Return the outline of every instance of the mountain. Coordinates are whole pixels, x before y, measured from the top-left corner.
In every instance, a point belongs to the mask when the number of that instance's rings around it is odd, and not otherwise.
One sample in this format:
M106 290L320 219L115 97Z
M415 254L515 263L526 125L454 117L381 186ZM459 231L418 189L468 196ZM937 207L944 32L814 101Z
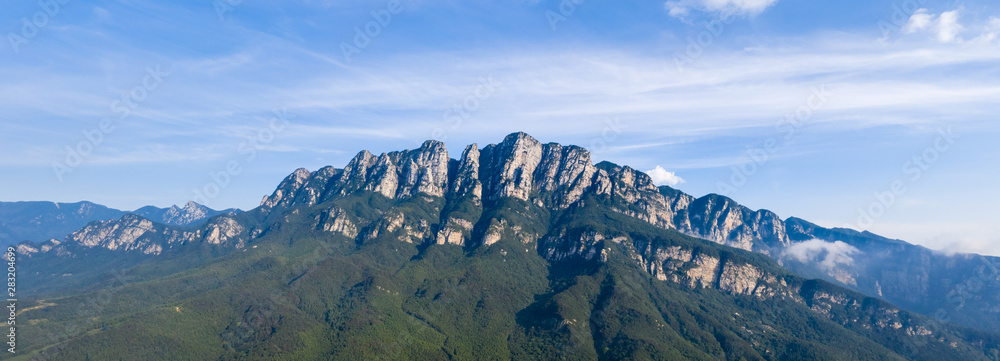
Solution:
M16 244L23 241L45 241L53 239L61 240L71 233L80 229L92 222L119 219L128 212L85 201L74 203L37 202L0 202L0 245L6 246ZM188 202L183 209L173 205L169 208L144 207L132 212L159 223L184 226L194 224L216 215L240 211L236 209L217 211L193 202Z
M91 222L97 220L116 219L125 214L121 211L89 202L67 203L41 202L0 202L0 244L5 246L18 243L25 240L40 241L51 239L61 239Z
M195 224L218 215L240 212L239 209L214 210L193 201L188 201L183 208L174 205L168 208L159 208L152 206L143 207L131 212L154 222L171 225L185 226Z
M719 195L696 199L669 188L657 188L646 174L606 162L594 165L584 148L543 143L517 132L495 145L467 147L459 159L451 159L442 143L429 140L418 149L377 155L362 151L344 169L295 170L253 211L215 216L202 225L187 227L160 224L134 214L113 221L95 222L60 241L26 242L18 246L22 303L19 359L57 360L112 359L267 359L490 359L919 360L1000 360L1000 334L900 309L883 299L845 288L844 283L804 278L780 266L796 259L807 272L813 258L845 253L814 239L845 230L825 230L794 219L782 221L768 211L750 211ZM858 234L851 244L860 245L874 235ZM831 269L855 265L836 257ZM893 241L870 238L879 245Z
M670 205L669 214L674 214L672 222L664 225L690 235L726 245L769 255L788 269L808 278L819 278L890 302L905 309L989 331L1000 330L1000 269L1000 258L971 254L946 254L896 240L888 239L871 233L839 228L828 229L795 217L782 221L775 213L765 210L753 211L728 198L713 194L698 199L666 186L658 188Z

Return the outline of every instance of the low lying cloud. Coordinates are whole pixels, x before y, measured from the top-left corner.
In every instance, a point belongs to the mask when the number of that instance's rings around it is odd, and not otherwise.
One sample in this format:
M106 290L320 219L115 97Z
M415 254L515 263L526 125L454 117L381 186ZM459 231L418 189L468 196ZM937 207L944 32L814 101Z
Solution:
M675 186L682 183L686 183L684 179L678 176L673 172L666 171L663 167L657 165L654 169L646 171L656 185L662 185Z
M665 6L671 16L681 18L690 14L691 10L696 10L704 12L720 14L725 17L736 15L743 15L754 16L759 14L769 7L777 2L777 0L672 0L666 2Z
M853 255L861 253L861 251L850 245L841 241L829 242L819 239L813 239L807 241L795 244L785 249L782 254L784 257L793 258L803 263L814 263L826 271L831 271L839 265L854 265Z

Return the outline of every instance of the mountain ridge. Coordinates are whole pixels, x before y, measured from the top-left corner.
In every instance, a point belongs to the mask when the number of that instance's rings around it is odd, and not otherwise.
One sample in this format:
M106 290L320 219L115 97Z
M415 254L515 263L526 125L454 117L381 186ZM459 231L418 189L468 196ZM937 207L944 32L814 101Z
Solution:
M497 144L491 144L479 149L476 144L468 145L459 159L451 159L443 143L429 140L415 150L389 152L377 156L362 150L342 170L329 166L313 172L300 168L284 179L270 196L266 196L254 213L269 213L296 205L310 206L358 191L372 191L391 199L411 198L423 194L448 198L437 230L427 224L406 224L404 219L387 219L388 224L410 230L413 241L432 239L439 244L473 245L494 243L504 226L476 224L484 203L510 197L561 210L578 201L586 193L620 196L625 202L613 210L657 226L729 246L768 255L798 273L825 279L925 314L946 313L948 318L980 328L1000 327L1000 311L990 305L1000 299L1000 258L977 255L945 255L917 246L865 232L843 229L827 229L794 217L783 220L770 210L752 210L725 196L711 194L697 198L667 186L656 187L648 175L628 167L605 162L592 164L589 152L582 148L551 143L543 144L525 133L513 133ZM798 259L783 253L792 244L818 238L828 243L843 242L859 251L830 269L818 266L820 260ZM165 236L166 242L193 242L196 238L212 244L223 244L243 233L249 238L256 236L230 217L224 217L201 232L187 233L172 231L189 237ZM376 237L376 231L363 232L342 210L331 209L324 218L322 227L364 237ZM952 265L943 276L933 277L935 264ZM970 284L984 283L986 291L969 295ZM59 246L45 243L28 246L27 251ZM169 244L149 244L150 250L169 248ZM894 257L902 259L901 264L893 269ZM953 265L975 264L960 270ZM970 304L981 310L970 314ZM238 244L245 244L250 239L238 239ZM132 234L145 232L140 229L132 229ZM102 244L92 239L88 244Z
M105 221L118 219L129 213L137 214L159 223L184 226L193 225L216 215L241 211L233 208L218 211L190 201L183 207L173 206L166 208L160 208L153 206L146 206L133 211L123 211L87 201L67 203L40 201L23 201L21 202L0 202L0 245L12 245L25 241L42 242L54 239L61 242L70 234L95 221Z
M460 159L451 159L441 142L427 141L419 149L374 155L363 150L342 169L325 167L313 172L300 168L285 178L258 208L241 214L216 216L203 226L192 228L159 225L137 216L90 226L72 235L74 241L43 245L22 244L18 251L31 260L60 255L64 260L97 249L122 250L146 257L165 256L194 247L209 247L236 254L256 249L255 242L272 239L289 228L352 242L359 249L389 247L399 251L399 244L410 244L418 254L454 245L467 254L519 254L522 247L529 256L532 245L544 260L553 264L584 264L586 269L617 262L640 269L654 279L695 289L713 289L730 295L766 301L776 297L809 309L853 331L877 339L890 334L905 338L951 335L956 345L980 338L954 335L973 335L901 311L877 299L841 289L831 283L799 279L775 264L781 262L801 274L815 273L837 284L846 284L838 272L853 272L854 287L865 291L868 274L851 262L828 269L816 268L817 261L794 264L782 253L792 245L825 236L824 242L844 242L870 252L886 243L863 233L824 229L793 217L783 221L770 211L752 211L728 198L716 195L695 198L668 187L656 187L648 176L629 167L603 162L594 165L584 148L541 143L521 132L480 149L474 144L466 148ZM976 312L958 309L950 319L982 329L986 327L966 321L968 317L994 316L987 309ZM879 297L908 288L905 277L898 286L880 285ZM624 231L652 226L667 233L654 239L642 231ZM675 231L713 242L713 247L669 234ZM917 247L893 242L892 246L920 253ZM924 347L937 347L938 341L924 340ZM595 207L607 212L590 214Z

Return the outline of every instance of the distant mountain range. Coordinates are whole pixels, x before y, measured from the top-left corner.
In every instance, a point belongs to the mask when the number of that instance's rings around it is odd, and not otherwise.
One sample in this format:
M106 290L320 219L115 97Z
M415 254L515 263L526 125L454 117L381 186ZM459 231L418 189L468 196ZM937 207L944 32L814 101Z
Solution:
M84 201L75 203L33 202L0 202L0 245L6 246L24 241L42 242L52 239L61 240L71 233L80 229L94 221L116 220L129 213L136 214L155 222L165 224L183 226L195 225L217 215L239 212L238 208L217 211L194 202L189 202L182 208L175 205L168 208L159 208L152 206L147 206L131 212L118 210L90 202Z
M35 322L23 327L25 357L43 360L140 359L152 354L162 359L260 360L265 359L401 359L424 360L488 359L661 360L1000 360L1000 259L976 255L947 255L865 232L824 228L797 218L782 219L768 210L753 211L717 194L696 198L669 187L657 187L645 173L607 162L593 164L587 149L542 142L516 132L497 144L468 146L458 159L451 159L442 143L430 140L418 149L374 155L364 150L343 168L297 169L252 211L220 215L184 228L133 214L89 224L62 239L18 244L20 279L29 310L19 317Z

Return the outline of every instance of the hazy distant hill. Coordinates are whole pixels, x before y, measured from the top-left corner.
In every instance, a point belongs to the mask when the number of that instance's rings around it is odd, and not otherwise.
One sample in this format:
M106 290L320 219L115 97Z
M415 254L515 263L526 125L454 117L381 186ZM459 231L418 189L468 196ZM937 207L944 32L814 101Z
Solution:
M62 240L69 234L82 228L91 222L101 220L114 220L123 217L127 212L86 201L74 203L37 202L0 202L0 245L6 246L24 241L45 241L51 239ZM133 212L160 223L176 225L191 225L216 215L239 211L235 209L216 211L196 203L190 202L183 208L173 206L169 208L159 208L151 206L144 207Z

